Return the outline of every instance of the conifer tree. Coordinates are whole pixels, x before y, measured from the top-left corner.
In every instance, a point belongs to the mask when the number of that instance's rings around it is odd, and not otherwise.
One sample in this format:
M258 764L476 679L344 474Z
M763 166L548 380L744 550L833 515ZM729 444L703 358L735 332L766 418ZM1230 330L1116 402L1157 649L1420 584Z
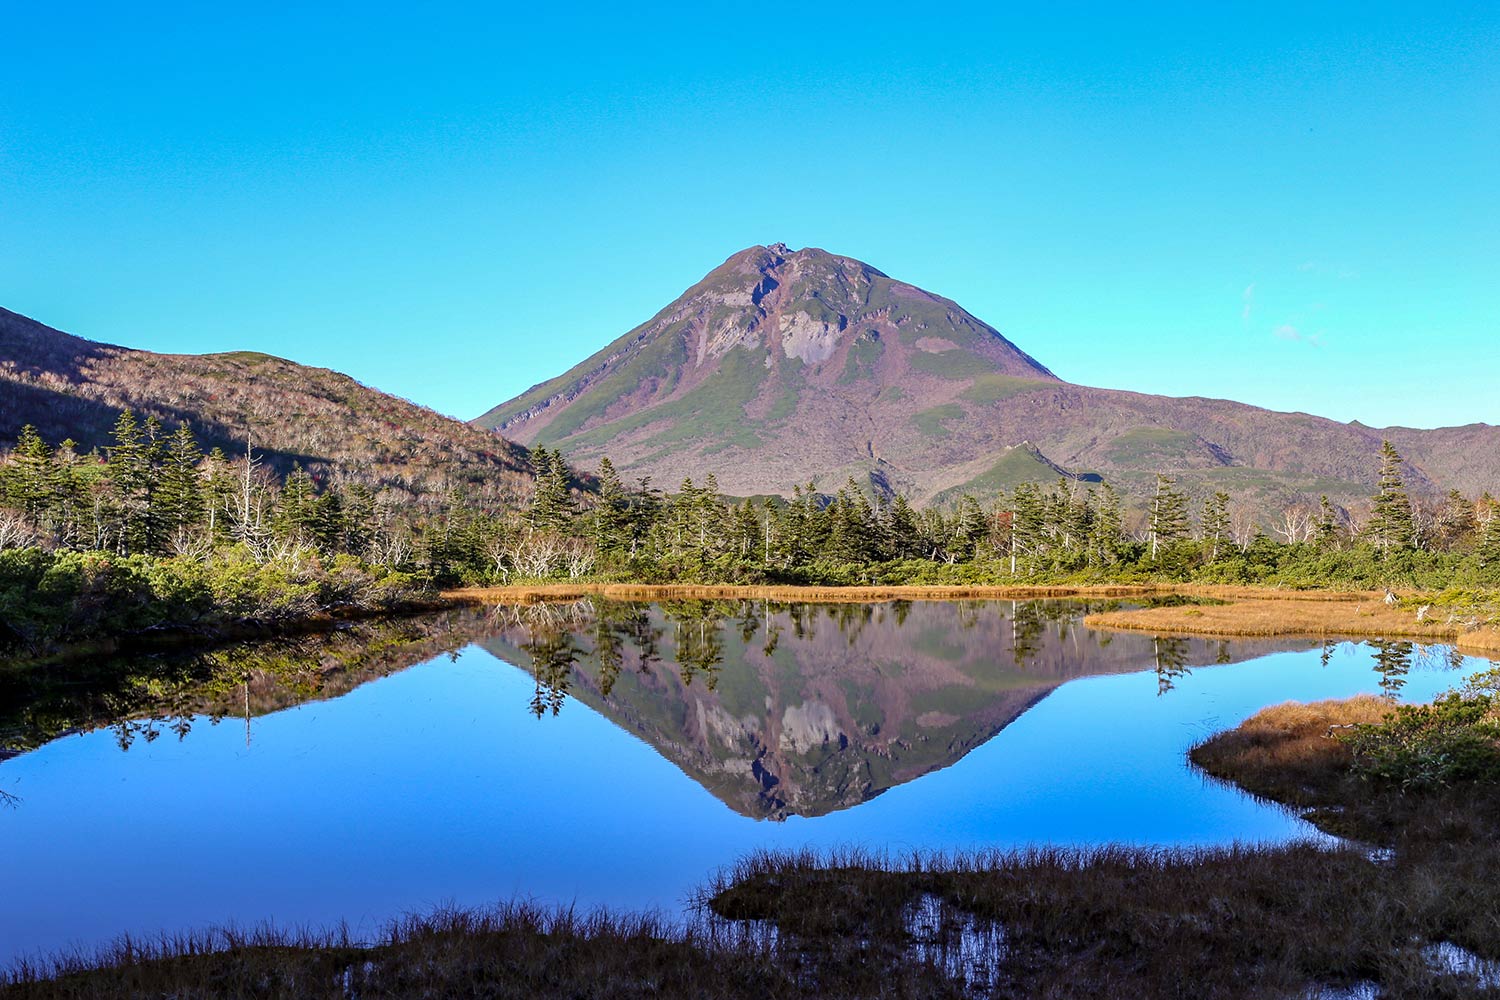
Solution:
M916 513L905 496L898 493L887 510L887 533L889 537L892 554L895 558L910 558L920 554L921 544Z
M1119 557L1119 550L1123 526L1123 503L1119 493L1108 483L1104 483L1099 493L1092 530L1092 543L1100 561L1107 564L1115 562Z
M1011 575L1017 574L1021 559L1038 556L1042 552L1047 528L1045 502L1034 483L1021 483L1012 494L1009 559Z
M1149 525L1150 543L1150 556L1153 561L1158 561L1161 550L1187 535L1189 530L1189 522L1186 497L1176 489L1176 479L1158 473L1155 493L1152 500Z
M1372 501L1372 512L1364 534L1385 556L1393 549L1410 548L1414 543L1414 528L1412 508L1401 472L1402 459L1389 441L1384 441L1380 455L1381 461L1378 491Z
M1477 554L1480 566L1489 572L1492 577L1500 577L1500 517L1492 517L1486 522L1481 534Z
M617 557L630 546L630 498L613 464L608 457L602 457L599 465L597 498L592 512L593 535L597 551L609 558Z
M1320 498L1318 518L1315 529L1315 539L1318 546L1325 549L1335 547L1340 541L1340 523L1338 513L1325 493Z
M1231 527L1229 509L1230 497L1226 492L1218 491L1211 495L1204 503L1200 526L1209 562L1217 561L1222 551L1228 547L1231 535Z
M559 452L538 448L533 454L533 462L538 470L528 518L534 528L558 531L564 531L572 522L576 509L570 489L568 472Z
M52 453L33 426L28 424L22 429L9 461L0 471L0 497L5 503L18 509L33 528L40 528L53 501Z
M294 465L292 472L287 476L281 491L274 518L274 526L279 538L309 543L314 538L313 528L316 498L315 486L311 477L300 465Z
M148 552L152 541L150 509L155 476L153 465L154 447L131 409L125 409L120 415L113 431L114 443L109 449L106 470L119 518L118 543L123 552Z
M189 425L184 423L179 425L166 444L155 501L156 515L168 539L172 538L180 532L195 526L203 520L205 506L202 476L198 466L203 458L198 443Z

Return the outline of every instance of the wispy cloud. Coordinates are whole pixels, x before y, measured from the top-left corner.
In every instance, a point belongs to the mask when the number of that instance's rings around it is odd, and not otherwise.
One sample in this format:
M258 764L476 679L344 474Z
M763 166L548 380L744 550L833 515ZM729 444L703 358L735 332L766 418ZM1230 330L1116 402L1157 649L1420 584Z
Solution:
M1271 333L1278 339L1290 342L1303 343L1313 346L1322 346L1322 331L1307 333L1300 330L1289 322L1275 327Z
M1241 313L1242 319L1242 323L1248 324L1253 311L1254 299L1255 283L1251 282L1244 290L1242 294L1242 308Z

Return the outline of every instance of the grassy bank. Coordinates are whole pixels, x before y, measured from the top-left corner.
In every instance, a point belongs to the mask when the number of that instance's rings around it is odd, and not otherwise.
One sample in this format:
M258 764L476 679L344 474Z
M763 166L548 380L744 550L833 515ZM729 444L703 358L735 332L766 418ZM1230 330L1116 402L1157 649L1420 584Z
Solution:
M570 583L546 583L457 588L443 591L444 598L476 604L522 603L596 596L621 600L767 600L779 602L862 603L898 600L1025 600L1059 598L1127 598L1171 594L1227 600L1252 597L1294 602L1376 601L1380 595L1375 592L1336 590L1293 590L1251 586L1159 583L1008 585L912 585L866 586L643 584L586 581Z
M1406 638L1436 642L1454 642L1462 649L1477 656L1500 652L1500 594L1486 591L1409 594L1388 602L1384 594L1321 592L1322 600L1288 601L1284 592L1240 588L1238 593L1225 592L1218 595L1229 603L1213 605L1162 606L1097 613L1086 617L1083 624L1095 628L1226 637Z

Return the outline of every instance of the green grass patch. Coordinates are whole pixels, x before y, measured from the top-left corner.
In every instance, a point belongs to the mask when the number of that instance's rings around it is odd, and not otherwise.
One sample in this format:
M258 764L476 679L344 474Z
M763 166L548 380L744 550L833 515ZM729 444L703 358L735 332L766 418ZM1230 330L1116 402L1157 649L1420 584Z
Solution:
M1160 427L1141 427L1129 430L1118 436L1107 447L1106 454L1111 461L1124 465L1155 461L1175 461L1203 453L1203 447L1196 436L1186 432Z
M990 373L978 376L972 384L962 395L962 399L981 404L990 404L1050 387L1054 384L1043 380L1025 378L996 373Z
M877 332L872 330L860 335L850 347L847 353L844 368L838 380L841 385L873 378L875 367L884 352L884 342L880 340Z
M910 356L910 364L913 369L951 380L963 380L994 373L994 362L964 349L955 349L937 353L915 352Z
M1010 490L1023 483L1045 483L1054 481L1058 475L1057 470L1028 449L1019 447L1011 449L986 471L963 483L943 491L934 498L934 504L939 505L955 503L966 492L981 498L995 495L1004 490Z
M962 407L954 403L949 403L923 410L915 415L914 421L920 433L932 437L947 437L951 434L946 422L962 419L965 413Z

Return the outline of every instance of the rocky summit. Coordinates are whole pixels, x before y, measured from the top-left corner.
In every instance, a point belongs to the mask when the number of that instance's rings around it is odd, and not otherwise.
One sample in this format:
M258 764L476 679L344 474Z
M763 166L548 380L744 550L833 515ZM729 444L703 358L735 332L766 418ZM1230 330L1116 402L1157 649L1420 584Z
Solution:
M1327 494L1346 503L1369 495L1382 439L1391 439L1406 457L1411 486L1419 492L1450 486L1477 493L1500 477L1500 429L1483 425L1427 430L1344 424L1303 413L1279 413L1225 400L1166 397L1068 384L996 329L950 300L898 280L861 261L812 248L794 251L775 243L740 251L647 321L568 371L481 415L475 423L521 442L556 448L584 469L606 455L633 477L650 475L661 487L714 472L722 489L736 495L787 493L797 484L832 490L850 477L879 491L904 493L915 500L944 502L966 491L984 497L1026 481L1105 480L1139 494L1159 472L1172 473L1192 493L1222 489L1262 504Z

